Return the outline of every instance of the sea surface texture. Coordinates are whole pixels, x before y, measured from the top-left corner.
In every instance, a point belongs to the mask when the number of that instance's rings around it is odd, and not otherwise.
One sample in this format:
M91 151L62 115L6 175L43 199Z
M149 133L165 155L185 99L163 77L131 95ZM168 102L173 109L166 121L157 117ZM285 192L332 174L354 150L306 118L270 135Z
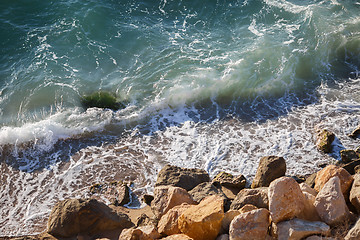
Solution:
M0 0L0 236L36 233L42 231L52 207L59 200L71 197L86 197L90 185L95 183L121 180L133 182L132 189L136 195L152 192L157 173L165 164L204 169L212 176L221 171L245 175L250 183L255 173L260 157L267 155L277 155L286 158L288 175L309 174L319 169L324 164L339 161L339 149L355 149L360 143L359 139L352 140L347 136L360 122L360 2L353 0L155 0L61 0L57 1L31 0ZM126 107L118 110L83 107L81 101L82 96L99 91L111 92ZM337 134L333 152L327 155L317 151L314 145L316 128L327 128ZM141 202L134 200L130 207L139 207Z

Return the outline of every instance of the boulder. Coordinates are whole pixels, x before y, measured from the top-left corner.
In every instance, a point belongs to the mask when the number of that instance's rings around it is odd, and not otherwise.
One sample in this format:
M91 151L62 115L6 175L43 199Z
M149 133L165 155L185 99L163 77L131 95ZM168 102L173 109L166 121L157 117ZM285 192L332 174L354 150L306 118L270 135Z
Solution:
M230 209L234 210L238 210L247 204L250 204L255 206L259 208L267 208L267 210L269 206L268 195L268 188L266 187L261 187L263 188L249 189L244 189L239 192L236 197L233 201L230 207Z
M282 177L275 180L270 184L268 192L269 202L269 209L273 222L277 223L278 222L288 220L298 216L304 210L305 204L305 198L301 190L299 185L293 178L289 177Z
M240 210L230 210L226 212L225 211L224 217L222 221L221 228L221 233L228 233L229 231L229 227L231 222L234 218L240 214L241 214Z
M175 187L180 187L188 191L192 189L199 184L203 182L209 182L210 178L208 174L205 170L198 169L194 169L182 168L176 166L166 165L158 174L157 180L155 186L168 185L177 186Z
M315 184L315 181L317 174L316 172L312 174L307 177L306 178L305 183L311 187L312 188L313 188Z
M118 239L121 240L153 240L150 237L145 234L139 229L133 228L129 228L131 229L124 229L121 233Z
M167 237L161 239L163 240L193 240L195 239L191 238L188 236L184 234L176 234L174 235L169 236Z
M285 175L286 171L286 163L284 158L275 156L268 156L260 158L260 161L256 174L252 183L251 188L266 187L268 187L272 181L276 179Z
M181 216L178 219L178 225L181 232L187 235L195 240L215 240L220 231L222 221L224 217L223 203L223 199L216 195L214 195L207 198L202 201L197 205L192 206L183 212Z
M299 184L300 188L304 194L305 192L310 194L316 197L317 193L316 190L315 190L308 185L308 184L304 182L304 183Z
M358 160L359 158L359 157L358 153L353 150L344 149L340 151L341 158L342 162L347 163L351 162L355 160Z
M144 194L142 198L142 201L148 205L151 206L151 203L154 198L154 196L148 194Z
M157 219L159 219L165 214L172 208L183 203L193 204L197 204L196 203L192 198L191 196L186 190L179 187L169 186L158 186L160 187L155 187L154 192L154 199L151 203L151 207L152 211Z
M219 184L222 186L224 186L230 188L235 188L240 190L244 188L246 184L246 178L242 175L235 177L231 174L224 172L220 172L220 173L216 175L212 181L212 183Z
M263 240L266 238L268 230L270 224L269 211L266 209L262 208L243 213L239 215L234 218L230 225L229 235L231 240L247 240L245 239L254 240Z
M240 210L239 208L240 213L244 213L250 211L258 209L256 206L249 204L244 205Z
M319 131L318 130L317 136L316 145L319 150L325 153L330 153L331 151L331 145L335 138L335 134L328 130L324 129Z
M342 169L343 168L347 171L352 175L356 173L356 168L358 168L360 164L360 158L359 160L355 160L348 163L344 165L342 165Z
M334 165L329 165L324 168L318 172L315 180L315 184L314 189L319 192L326 182L331 178L335 176L339 177L342 193L345 194L349 189L352 183L353 179L353 177L344 169L338 166Z
M213 184L210 182L204 182L200 184L196 186L196 187L189 191L189 193L196 202L200 202L201 201L205 198L212 195L218 195L222 197L223 199L227 199L227 198L220 188L218 188Z
M355 174L354 176L354 180L352 185L349 198L351 203L356 209L357 212L360 213L360 174Z
M359 126L351 132L348 136L355 139L360 133L360 126Z
M178 217L187 209L193 205L190 205L185 203L174 207L167 212L167 213L163 215L158 223L158 230L160 234L167 235L180 234L181 232L179 228L178 227Z
M314 205L319 215L323 222L327 223L329 225L333 226L344 221L348 220L350 216L350 213L347 206L343 195L341 191L340 180L338 176L333 177L326 183L318 194L315 200Z
M75 199L67 199L57 203L52 210L47 225L47 232L56 237L62 238L73 237L80 233L94 234L109 230L129 228L133 226L133 224L127 215L116 211L110 208L106 205L94 199L89 200Z
M298 216L298 218L310 221L321 221L321 219L314 205L315 200L316 196L313 195L308 193L309 192L303 192L305 199L304 205L304 209Z
M326 237L315 235L311 235L313 236L310 236L304 239L307 240L338 240L338 239L330 237Z
M149 225L145 226L141 226L136 229L138 229L142 231L143 235L150 238L151 239L159 239L161 236L156 227L152 225Z
M360 239L360 218L359 218L356 223L349 231L345 237L345 240L356 240Z
M279 222L277 225L277 233L278 239L285 239L300 240L306 237L317 234L321 235L325 235L325 236L330 234L330 227L326 224L322 222L316 221L307 221L295 218L294 219L287 221Z
M217 240L229 240L229 235L227 234L223 234L219 235L216 239Z

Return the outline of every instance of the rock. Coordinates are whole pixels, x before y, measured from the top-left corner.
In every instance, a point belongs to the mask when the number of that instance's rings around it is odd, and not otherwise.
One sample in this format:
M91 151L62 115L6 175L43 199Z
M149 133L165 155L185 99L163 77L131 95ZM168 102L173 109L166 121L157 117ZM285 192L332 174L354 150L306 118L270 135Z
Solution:
M353 178L354 178L354 180L351 189L349 198L351 203L356 209L357 212L360 213L360 174L355 174Z
M272 181L276 179L285 175L286 171L286 163L284 158L275 156L268 156L260 158L260 161L256 174L252 183L251 188L266 187L268 187Z
M154 198L154 196L146 194L144 194L142 198L142 201L146 203L147 205L151 206L151 203Z
M350 213L347 206L343 195L341 191L340 180L338 176L333 177L326 183L318 194L315 200L314 205L320 217L323 221L329 225L333 226L341 222L345 221L350 218Z
M345 240L356 240L360 239L360 218L359 218L356 223L349 231L345 237Z
M118 206L123 206L127 204L131 201L130 192L130 188L125 183L121 181L117 182L118 181L112 181L114 182L99 183L93 184L90 188L90 195L96 195L91 197L94 198L102 199L101 198L95 196L100 195L109 200L113 205Z
M129 229L124 229L121 233L119 237L119 240L153 240L150 237L143 233L140 229L131 228Z
M351 134L347 135L350 137L355 139L357 136L358 138L358 136L360 133L360 126L357 127L357 128L353 130Z
M330 233L330 227L326 224L322 222L316 221L307 221L295 218L293 219L288 221L284 221L277 224L277 231L278 239L285 239L300 240L308 236L314 235L316 234L325 235L329 235Z
M310 236L305 239L306 240L339 240L331 237L324 237L316 235L312 235L314 236Z
M203 182L209 182L210 180L208 173L206 171L199 169L192 169L182 168L175 166L167 165L163 168L162 168L158 175L157 180L155 186L168 185L170 185L180 187L188 191L192 189L199 184Z
M258 209L256 206L249 204L244 205L240 210L239 208L240 213L244 213L250 211Z
M229 240L229 235L227 234L223 234L219 235L216 239L217 240Z
M343 194L347 194L346 193L349 189L352 183L353 179L353 177L344 169L338 166L334 165L329 165L324 168L318 172L315 180L315 184L314 189L319 192L326 182L331 178L335 176L338 176L340 180L341 188Z
M272 219L275 223L286 220L296 217L301 214L305 207L305 198L301 190L299 185L293 178L287 177L282 177L275 180L270 184L268 192L269 202L269 209Z
M237 210L241 208L247 204L250 204L255 206L259 208L267 208L267 210L269 206L268 195L268 190L267 186L262 188L250 189L244 189L239 192L236 197L233 201L230 207L230 209L235 210Z
M347 171L352 175L356 173L356 170L355 170L360 164L360 160L355 160L351 162L344 165L342 165L342 169L343 168Z
M179 228L178 227L178 217L187 209L193 205L190 205L185 203L174 207L167 212L167 213L163 215L158 223L158 229L159 233L166 235L180 234L181 232Z
M178 225L181 232L189 236L195 240L214 240L219 233L221 226L222 221L224 217L223 203L223 199L216 195L214 195L207 198L202 201L197 205L192 206L183 212L181 216L178 219Z
M305 183L311 187L312 188L313 188L315 184L315 181L317 174L316 172L312 174L306 178Z
M123 206L129 203L130 201L130 190L128 186L124 184L118 184L116 188L116 194L117 192L115 199L115 205L118 206Z
M204 182L198 185L190 191L189 192L189 193L196 202L200 202L201 201L205 198L211 195L218 195L222 197L223 199L227 199L227 198L220 188L219 190L215 185L210 182Z
M321 219L317 212L317 211L314 205L315 199L317 197L307 192L303 192L305 199L304 210L300 213L298 217L301 219L307 220L310 221L321 221Z
M86 232L88 234L93 234L109 230L129 228L129 227L134 226L129 217L125 214L115 211L104 204L94 199L89 200L73 199L66 199L68 200L61 201L56 204L52 210L47 225L47 232L52 235L60 238L73 237L80 233Z
M328 130L324 129L322 130L320 130L317 135L316 145L319 150L325 153L330 153L331 151L331 144L334 140L336 135Z
M347 163L351 162L355 160L358 160L359 159L359 155L354 150L350 150L344 149L345 150L341 150L340 153L342 162Z
M137 217L135 226L136 225L137 227L141 226L154 225L154 220L149 217L149 216L144 213L143 213L138 217Z
M191 196L186 190L179 187L169 186L158 186L160 187L155 187L154 192L154 199L151 204L151 207L152 211L157 219L159 219L165 214L172 208L183 203L193 204L197 204L196 203L192 198Z
M221 228L221 233L228 233L229 231L229 227L231 222L234 218L240 214L241 214L240 210L230 210L226 212L225 211L224 217L222 221Z
M217 183L223 186L231 188L236 188L240 190L244 188L246 184L246 178L242 175L235 177L232 175L228 173L224 172L220 172L220 173L216 175L212 182L215 183Z
M184 234L176 234L174 235L169 236L167 237L161 239L163 240L193 240L195 239L191 238L188 236Z
M229 235L231 240L243 240L247 239L252 240L264 240L267 235L269 224L270 226L269 212L267 209L261 208L262 209L253 210L239 215L234 218L230 225Z
M316 190L315 190L308 185L308 184L304 182L304 183L299 184L300 188L304 194L306 192L316 197L317 193Z
M144 236L148 237L153 240L154 239L159 239L161 236L156 227L152 225L148 225L146 226L141 226L136 229L138 229L142 231L143 235L146 235Z

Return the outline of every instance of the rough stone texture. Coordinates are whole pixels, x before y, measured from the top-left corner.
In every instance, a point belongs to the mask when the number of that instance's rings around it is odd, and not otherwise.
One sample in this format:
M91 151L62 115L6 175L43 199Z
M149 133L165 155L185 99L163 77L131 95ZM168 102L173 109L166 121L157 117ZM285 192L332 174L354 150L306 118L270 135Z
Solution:
M328 235L330 234L330 227L326 224L322 222L316 221L307 221L295 218L295 219L290 220L288 221L284 221L277 224L277 231L278 239L285 239L300 240L308 236L315 235L315 234Z
M351 203L356 209L357 212L360 213L360 174L355 174L354 176L354 180L352 185L349 198Z
M347 171L352 175L356 173L356 168L358 168L360 164L360 160L355 160L351 162L344 165L342 165L342 169L343 168Z
M358 136L360 133L360 126L357 127L357 128L353 130L351 134L347 135L350 137L355 139L357 136L358 138Z
M163 240L194 240L194 239L184 234L176 234L174 235L169 236L167 237L161 239Z
M98 183L94 184L90 187L89 192L92 196L92 198L94 198L101 201L100 199L104 198L108 199L111 203L112 204L116 206L123 206L127 204L131 201L130 190L126 183L125 183L121 181L117 182L118 181L114 181L112 182ZM100 194L103 197L99 197Z
M160 187L155 187L154 192L154 199L151 204L151 208L156 218L159 219L172 208L183 203L193 204L197 204L196 203L192 198L191 196L186 190L179 187L169 186L158 186Z
M330 153L331 151L331 144L334 140L336 135L328 130L324 129L319 131L318 131L316 143L317 148L321 151L325 153Z
M314 189L319 192L326 182L331 178L335 176L338 176L340 180L342 194L343 192L344 196L349 189L352 183L353 179L353 177L344 169L338 166L334 165L329 165L324 168L318 172L315 180L315 184Z
M179 228L178 227L178 217L187 209L193 205L190 205L185 203L178 206L176 206L171 209L165 214L163 215L158 223L158 229L159 233L166 235L180 234L181 232Z
M192 169L182 168L175 166L167 165L163 168L162 168L158 175L157 180L155 186L168 185L170 185L180 187L188 191L192 189L199 184L203 182L209 182L210 180L208 173L204 170L198 169Z
M223 234L219 236L215 239L218 240L229 240L229 235L227 234Z
M218 188L213 184L210 182L205 182L198 185L190 191L189 192L189 193L196 202L200 202L201 201L205 198L212 195L218 195L222 197L223 199L227 199L227 198L220 188ZM219 185L218 185L219 187L221 186Z
M315 189L311 188L308 184L304 182L304 183L299 184L300 188L304 194L306 192L316 197L317 193Z
M345 237L345 240L359 240L360 238L360 218L359 218L356 223L349 231Z
M224 217L222 221L221 228L221 233L228 233L229 231L229 227L231 222L234 218L240 214L241 214L240 210L230 210L226 212L225 211Z
M300 213L298 217L301 219L307 220L310 221L321 221L321 219L314 205L315 199L316 198L314 195L310 194L307 192L303 192L305 199L304 206L304 210Z
M119 240L152 240L150 237L143 233L140 229L131 228L129 229L124 229L121 233L119 237Z
M315 181L317 174L316 172L312 174L306 178L305 183L311 187L312 188L313 188L315 184Z
M286 163L284 158L275 156L268 156L260 158L260 161L256 174L252 183L251 188L266 187L268 187L272 181L276 179L285 175L286 171Z
M115 201L114 201L116 206L124 206L124 205L129 203L130 201L130 190L128 186L124 184L119 184L116 188L116 194Z
M333 226L346 220L350 217L350 213L347 206L343 195L341 191L340 180L338 176L333 177L326 183L318 194L315 200L314 205L317 211L323 222L327 223L329 225Z
M269 206L268 195L268 190L267 186L262 188L250 189L244 189L239 192L236 197L233 201L230 207L230 209L235 210L237 210L241 208L247 204L250 204L255 206L259 208L267 208L267 210Z
M267 237L268 228L270 224L269 212L267 209L261 208L262 209L253 210L239 215L234 218L230 225L229 235L231 240L247 240L245 239L254 240L263 240Z
M228 173L224 172L220 172L220 173L216 175L212 182L215 183L217 183L223 186L232 188L236 188L240 190L244 188L246 184L246 178L242 175L235 177L232 175Z
M88 200L87 201L79 199L66 199L68 200L61 201L56 204L52 210L47 225L47 232L56 237L73 237L80 233L93 234L108 230L128 228L134 225L126 214L115 211L104 204L94 199Z
M154 198L154 196L148 194L144 194L142 198L142 201L146 203L146 204L150 206L152 201Z
M220 231L221 225L224 216L223 203L223 199L217 195L213 195L205 199L199 203L199 205L192 206L183 212L181 216L178 219L178 225L181 232L189 236L195 240L215 240Z
M340 153L342 162L347 163L348 163L355 160L359 159L359 157L358 153L357 153L353 150L343 149L345 150L341 150Z
M239 208L240 213L244 213L250 211L258 209L257 207L251 204L248 204L244 205L240 210Z
M326 237L315 235L311 236L308 237L304 239L306 240L338 240L340 239L336 239L331 237Z
M299 185L293 178L287 177L282 177L275 180L270 184L268 192L269 200L269 208L272 219L275 223L293 218L299 215L303 210L305 206L305 198L301 190Z
M146 226L142 226L137 228L142 231L143 235L150 238L151 239L159 239L161 236L156 227L152 225L148 225Z

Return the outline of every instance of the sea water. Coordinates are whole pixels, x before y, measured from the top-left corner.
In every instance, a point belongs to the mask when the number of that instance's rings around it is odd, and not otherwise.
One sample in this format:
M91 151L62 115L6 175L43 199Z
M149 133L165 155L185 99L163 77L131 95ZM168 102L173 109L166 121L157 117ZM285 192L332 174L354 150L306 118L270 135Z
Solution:
M360 76L360 2L353 0L213 0L199 1L177 0L144 1L128 0L108 0L14 1L2 0L0 5L0 236L29 234L43 231L50 210L58 200L71 197L86 197L90 184L117 180L132 181L132 192L138 196L152 192L157 173L165 164L204 169L212 176L221 171L245 175L250 183L254 175L260 158L266 155L277 155L286 158L288 175L309 174L319 169L324 164L333 163L339 160L339 149L358 147L360 140L346 137L360 122ZM105 91L115 95L126 107L118 110L83 107L81 97L98 91ZM336 134L333 153L326 155L318 152L314 144L317 128L327 128ZM139 201L131 207L141 207Z

